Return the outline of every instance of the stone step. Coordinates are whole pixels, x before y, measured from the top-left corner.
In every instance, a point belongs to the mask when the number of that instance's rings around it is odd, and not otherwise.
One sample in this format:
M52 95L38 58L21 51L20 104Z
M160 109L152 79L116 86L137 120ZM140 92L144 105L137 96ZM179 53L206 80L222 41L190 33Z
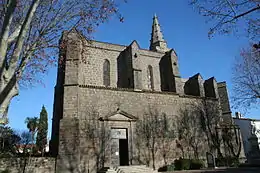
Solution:
M144 165L134 165L130 166L122 166L111 168L113 169L106 167L108 168L104 168L101 170L97 172L99 173L157 173L159 172L155 171L151 168L147 167Z
M118 173L157 173L157 171L156 171L151 168L147 167L144 165L136 165L132 166L120 166L115 168L115 169L117 172Z
M111 169L108 167L104 168L102 168L102 169L97 172L99 173L118 173L113 169Z
M97 172L99 173L116 173L116 171L112 169L107 169L109 170L103 170Z

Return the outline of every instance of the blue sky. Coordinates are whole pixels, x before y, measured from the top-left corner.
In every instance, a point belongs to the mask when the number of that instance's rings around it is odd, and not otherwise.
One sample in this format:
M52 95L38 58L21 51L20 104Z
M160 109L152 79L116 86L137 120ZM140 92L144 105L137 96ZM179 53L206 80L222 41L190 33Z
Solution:
M132 40L136 40L142 48L148 48L149 44L152 22L152 16L156 13L158 17L164 37L168 43L168 47L175 49L178 55L180 67L180 73L183 78L187 78L199 72L204 79L214 76L219 81L226 81L228 86L229 94L232 95L231 69L235 56L239 55L240 49L247 44L247 38L239 37L233 35L227 36L216 35L209 41L207 34L210 25L205 22L206 19L198 14L190 5L189 7L187 0L128 0L128 3L121 6L120 10L125 19L122 24L115 18L97 28L94 37L96 40L126 45L130 44ZM9 112L9 125L16 129L26 129L24 121L26 117L39 116L42 105L45 105L49 118L49 135L51 131L51 123L55 82L56 84L56 68L51 68L44 78L43 81L45 85L38 85L32 88L22 89L19 96L12 100ZM260 111L256 109L251 109L245 117L260 118Z

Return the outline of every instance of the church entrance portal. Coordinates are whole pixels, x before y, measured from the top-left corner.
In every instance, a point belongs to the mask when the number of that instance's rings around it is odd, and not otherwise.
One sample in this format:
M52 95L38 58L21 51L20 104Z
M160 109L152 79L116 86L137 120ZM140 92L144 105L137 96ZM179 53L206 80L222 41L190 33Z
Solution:
M120 161L119 159L120 163L120 166L124 166L129 165L129 161L128 158L129 160L128 153L128 139L119 139L119 155Z
M124 166L129 165L129 158L128 141L128 136L127 129L125 128L112 128L111 131L112 138L111 153L111 164L114 166Z

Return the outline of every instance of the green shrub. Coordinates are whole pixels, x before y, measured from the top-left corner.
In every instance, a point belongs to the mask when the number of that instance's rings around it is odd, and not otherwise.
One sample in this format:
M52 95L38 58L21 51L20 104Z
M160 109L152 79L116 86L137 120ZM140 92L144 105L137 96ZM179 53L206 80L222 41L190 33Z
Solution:
M181 159L181 162L182 170L189 170L191 165L191 160L189 159Z
M181 159L176 159L174 162L175 170L182 170L182 164Z
M204 165L202 160L194 159L191 160L190 169L192 170L199 169L203 168L203 164Z
M228 157L218 158L216 158L216 166L220 167L221 166L237 167L239 164L239 159L237 157L233 157L229 156Z
M174 162L175 170L189 170L190 166L190 160L189 159L185 159L179 158L181 159L176 159Z
M179 158L181 159L176 159L174 162L175 170L182 170L201 169L203 166L203 162L202 160L194 159L190 160L192 159L183 159Z
M231 158L231 164L230 165L234 167L238 167L240 163L239 160L239 158L238 157L235 157Z
M174 164L169 165L167 167L167 171L174 171L175 169L175 168Z
M158 169L158 172L167 172L167 165L163 166Z
M226 165L226 161L224 159L216 158L215 159L215 163L217 167L227 166Z
M11 173L11 171L7 169L6 169L2 171L0 172L2 173Z
M174 164L169 164L171 165L165 165L159 168L158 171L158 172L162 172L173 171L175 170L175 168Z

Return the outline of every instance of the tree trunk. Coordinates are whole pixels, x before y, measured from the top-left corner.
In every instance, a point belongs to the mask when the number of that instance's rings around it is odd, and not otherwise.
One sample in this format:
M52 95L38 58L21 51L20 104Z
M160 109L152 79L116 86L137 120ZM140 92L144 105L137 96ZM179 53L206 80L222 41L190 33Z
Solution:
M152 149L152 164L154 171L155 169L155 156L154 149Z
M199 159L198 147L196 146L195 145L193 151L194 149L194 157L195 159Z
M45 148L44 146L41 152L42 156L43 158L45 153Z
M144 153L146 161L146 164L149 168L150 164L150 139L145 139L147 140L146 143L147 153L145 150Z
M4 74L3 74L0 79L0 118L1 122L0 123L6 123L7 119L8 108L11 100L12 100L12 98L18 95L18 86L15 74L9 81L6 81L4 78Z
M151 152L152 156L152 164L154 171L155 169L155 139L153 139L152 142Z
M5 68L6 57L8 44L8 40L9 32L11 27L11 23L13 18L14 12L17 4L17 0L13 0L9 1L5 17L4 18L2 29L0 37L0 76L2 76L2 74ZM1 85L0 83L0 87L1 89Z
M21 172L25 173L26 169L27 161L26 155L23 159L24 159L23 166L23 171Z
M21 54L24 41L30 25L36 10L39 4L40 0L33 0L26 16L23 24L20 31L19 35L15 44L14 50L12 55L8 67L5 60L7 52L8 41L8 37L13 14L15 9L17 0L11 0L8 9L9 10L4 20L4 24L3 29L0 36L0 120L4 122L8 121L6 120L8 109L11 100L14 96L18 95L18 87L16 74L19 61L19 58Z
M35 134L37 132L33 131L32 132L32 138L31 147L30 158L33 154L33 148L34 144Z
M1 139L3 139L2 142L2 149L4 152L4 147L5 145L4 144L5 140L4 142L4 137Z
M163 151L162 149L163 155L164 165L167 165L167 157L166 159L167 154L168 150L167 152L166 145L168 145L164 143L166 143L164 139L163 141L163 145L162 143L163 147ZM164 138L165 140L165 137Z
M164 165L167 165L166 155L165 150L163 156L164 161Z

